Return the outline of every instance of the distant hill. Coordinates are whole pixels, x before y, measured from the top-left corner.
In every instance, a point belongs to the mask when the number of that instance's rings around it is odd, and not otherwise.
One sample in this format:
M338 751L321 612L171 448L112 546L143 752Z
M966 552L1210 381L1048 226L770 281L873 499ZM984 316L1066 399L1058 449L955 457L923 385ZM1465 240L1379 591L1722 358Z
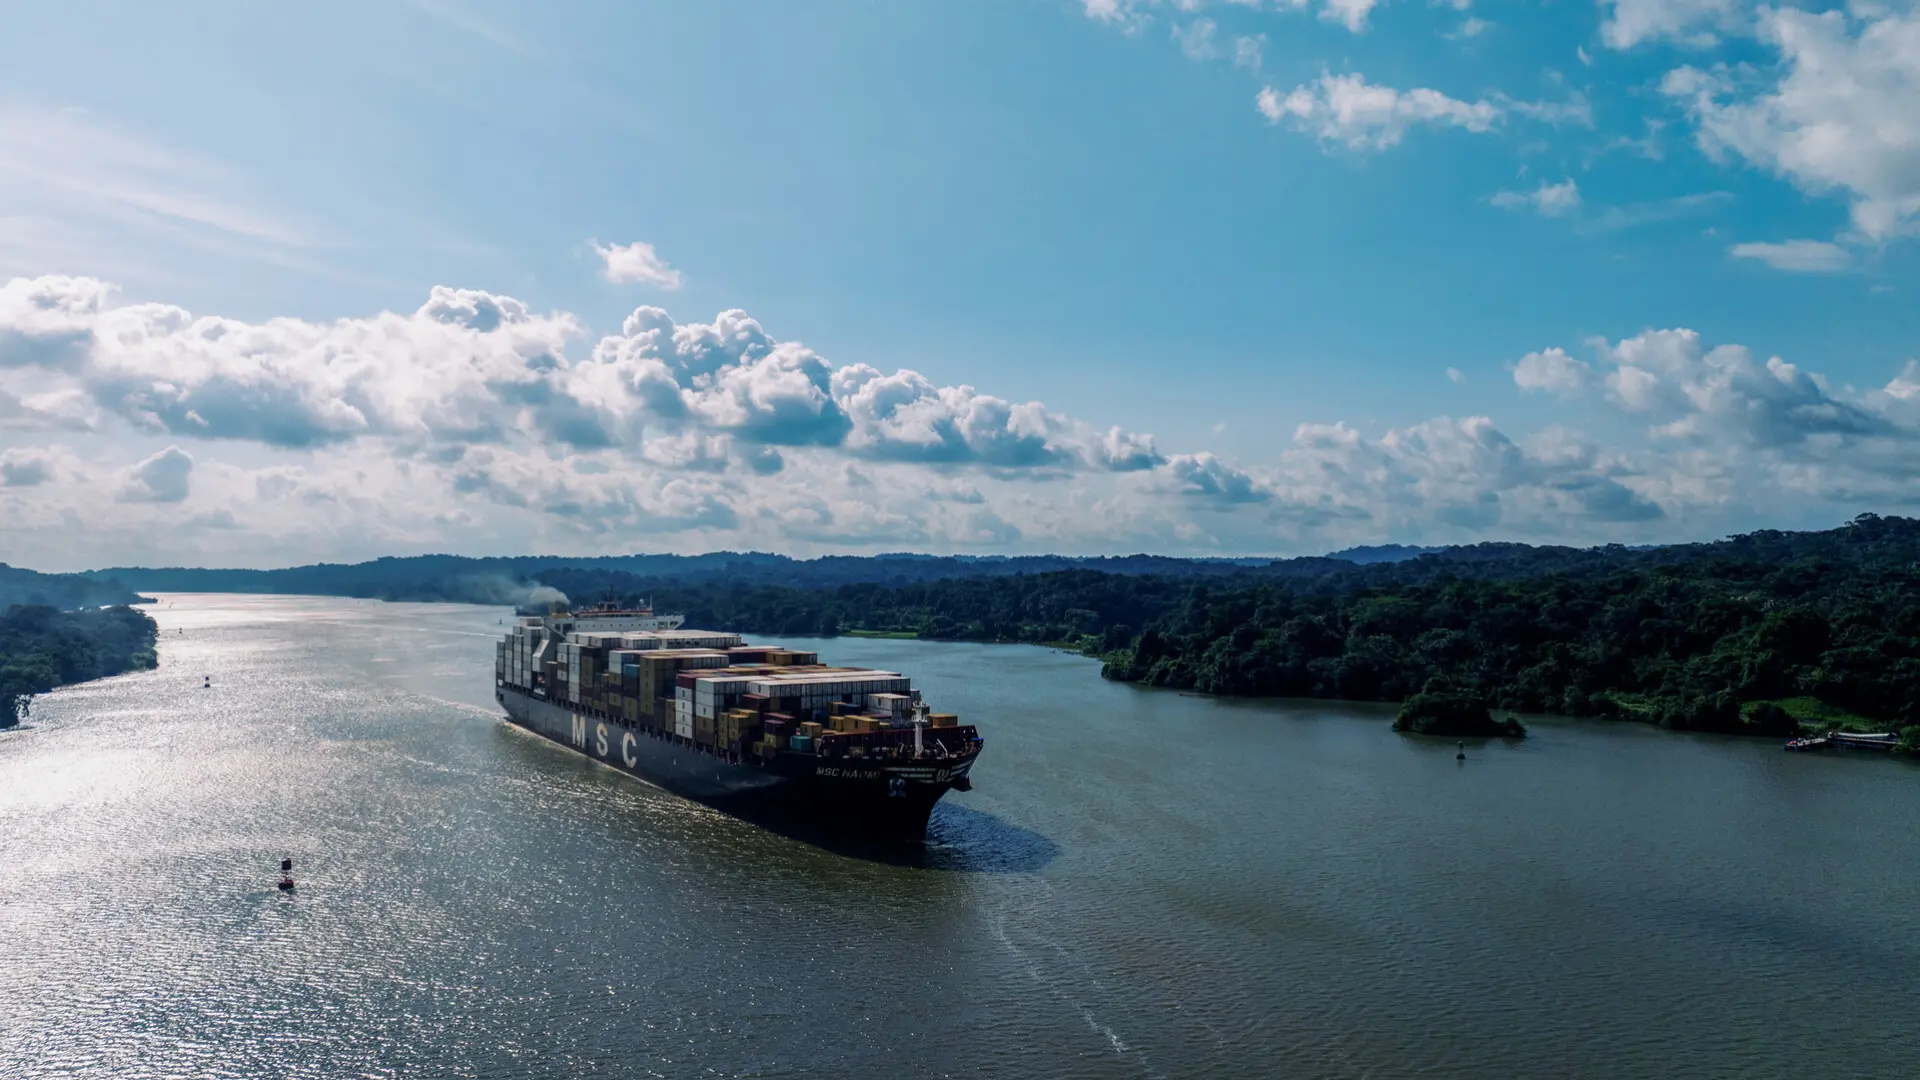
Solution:
M1186 559L1141 554L1113 557L1037 556L942 556L899 553L874 556L828 556L807 560L765 553L724 551L691 556L643 554L593 557L533 556L482 558L442 555L385 558L356 564L323 564L271 570L122 567L87 572L94 578L121 582L146 591L335 595L396 600L525 604L552 598L538 593L549 573L570 571L586 575L586 589L595 575L615 576L624 585L645 581L720 582L825 588L856 584L898 585L959 578L988 578L1082 570L1131 576L1230 577L1251 568L1272 565L1272 559ZM590 601L591 594L571 598Z
M611 593L629 595L659 587L714 584L812 589L867 585L895 588L942 581L979 580L1075 572L1184 581L1284 580L1303 590L1335 591L1463 576L1498 580L1544 573L1597 573L1635 556L1656 558L1684 547L1650 549L1538 547L1510 542L1433 548L1390 545L1351 548L1325 557L1182 558L1142 554L1119 556L890 554L799 559L770 553L721 551L697 555L645 554L579 557L541 555L479 558L450 555L390 557L354 564L319 564L271 570L119 567L86 572L88 577L150 592L230 592L527 605L562 599L584 603Z
M1331 553L1326 558L1343 560L1361 565L1406 561L1424 555L1442 552L1447 549L1440 547L1419 547L1395 544L1369 546L1358 546Z
M1516 581L1553 576L1584 582L1661 566L1713 564L1773 568L1810 560L1860 556L1860 547L1906 549L1920 523L1865 515L1853 525L1822 532L1759 531L1714 542L1643 547L1617 545L1583 548L1498 542L1430 548L1395 545L1351 548L1326 557L1201 559L1138 554L1122 556L950 556L903 553L799 559L769 553L721 551L697 555L641 554L590 557L536 556L484 558L444 555L384 558L356 564L322 564L270 570L122 567L87 572L116 599L128 590L326 595L411 601L438 601L529 605L563 599L582 604L611 595L635 597L698 586L824 590L858 586L904 588L925 584L1070 574L1230 586L1270 583L1304 594L1330 595L1425 586L1449 580Z
M0 563L0 612L13 605L45 606L63 610L135 603L143 600L138 594L111 575L83 574L46 574Z

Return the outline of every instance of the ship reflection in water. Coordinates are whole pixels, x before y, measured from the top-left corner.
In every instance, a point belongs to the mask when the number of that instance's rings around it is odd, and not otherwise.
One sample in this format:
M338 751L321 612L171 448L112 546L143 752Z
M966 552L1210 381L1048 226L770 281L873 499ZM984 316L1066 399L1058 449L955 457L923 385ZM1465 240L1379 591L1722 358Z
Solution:
M160 610L160 668L37 697L34 728L0 737L0 1076L132 1080L177 1076L784 1077L1392 1078L1579 1077L1583 1080L1836 1077L1911 1080L1920 1021L1919 783L1906 763L1781 754L1777 743L1532 717L1525 743L1482 747L1459 769L1453 741L1394 738L1390 708L1198 699L1101 681L1096 661L1039 648L857 639L781 642L848 666L909 673L928 701L978 723L992 742L970 790L941 798L917 851L782 834L656 788L503 722L492 684L501 609L283 597L176 595ZM298 892L276 892L270 869L288 857L298 866Z

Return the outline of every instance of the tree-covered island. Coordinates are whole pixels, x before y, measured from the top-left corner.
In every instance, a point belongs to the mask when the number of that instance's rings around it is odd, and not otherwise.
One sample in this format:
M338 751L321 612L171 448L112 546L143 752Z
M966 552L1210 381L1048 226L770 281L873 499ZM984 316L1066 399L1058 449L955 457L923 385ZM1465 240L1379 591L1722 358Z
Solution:
M1511 716L1496 720L1484 701L1470 694L1430 689L1406 698L1393 723L1394 730L1411 734L1484 738L1524 738L1527 732L1523 723Z

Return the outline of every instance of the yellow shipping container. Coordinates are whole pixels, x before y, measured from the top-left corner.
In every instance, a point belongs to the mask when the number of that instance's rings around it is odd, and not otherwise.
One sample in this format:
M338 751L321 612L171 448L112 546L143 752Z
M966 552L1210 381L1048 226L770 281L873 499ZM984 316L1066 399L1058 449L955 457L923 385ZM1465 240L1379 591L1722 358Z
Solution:
M931 727L951 727L958 726L958 718L956 714L933 713L930 717Z

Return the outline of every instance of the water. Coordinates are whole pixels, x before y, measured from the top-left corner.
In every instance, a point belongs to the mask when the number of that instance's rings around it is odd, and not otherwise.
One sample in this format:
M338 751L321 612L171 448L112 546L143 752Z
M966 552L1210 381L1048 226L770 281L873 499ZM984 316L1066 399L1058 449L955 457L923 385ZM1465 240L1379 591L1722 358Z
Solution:
M1543 720L1523 745L1475 744L1463 766L1450 743L1398 737L1377 708L1216 701L1102 683L1090 661L1034 648L850 640L788 643L911 673L939 706L981 723L989 743L973 791L942 803L924 859L882 862L775 835L676 799L498 723L489 680L500 609L289 598L180 596L153 612L164 628L161 668L43 696L29 730L0 735L0 1077L356 1076L543 1077L1913 1077L1920 1022L1920 768L1890 760L1782 754L1775 743L1672 735L1644 728ZM282 856L296 858L297 894L274 890Z

